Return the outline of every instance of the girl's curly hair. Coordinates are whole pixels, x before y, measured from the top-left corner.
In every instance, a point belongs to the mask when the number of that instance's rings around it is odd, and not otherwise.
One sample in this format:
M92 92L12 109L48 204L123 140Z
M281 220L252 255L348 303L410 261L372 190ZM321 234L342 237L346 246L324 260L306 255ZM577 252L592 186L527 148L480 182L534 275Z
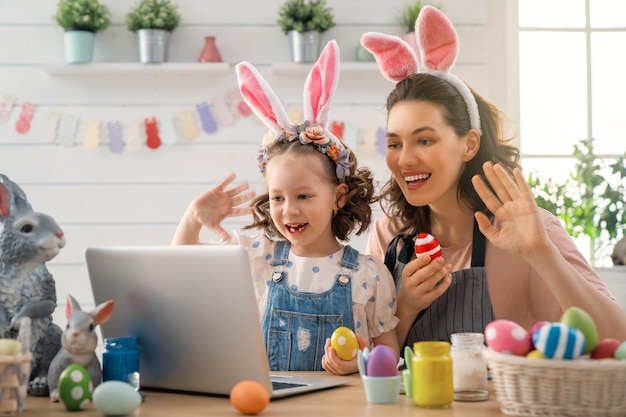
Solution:
M350 168L350 174L339 180L336 174L336 166L332 159L321 153L313 146L296 141L277 143L268 150L268 155L270 159L275 156L285 154L296 154L298 158L311 157L321 158L324 162L326 179L330 184L338 185L343 182L348 186L348 192L339 198L345 199L345 204L332 218L332 229L334 234L339 240L346 241L355 229L358 236L367 230L370 224L372 211L371 204L374 198L375 186L372 172L367 167L358 167L356 156L350 149L350 160L355 162ZM269 193L264 193L253 200L251 205L255 207L252 224L244 226L244 230L258 228L263 229L265 236L270 239L285 239L273 223L270 213Z

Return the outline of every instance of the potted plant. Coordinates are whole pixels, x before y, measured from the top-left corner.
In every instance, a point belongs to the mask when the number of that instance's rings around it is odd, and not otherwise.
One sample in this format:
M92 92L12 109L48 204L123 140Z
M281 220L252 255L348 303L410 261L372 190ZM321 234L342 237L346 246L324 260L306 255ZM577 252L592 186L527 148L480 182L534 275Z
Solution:
M110 13L107 6L101 3L97 0L58 0L56 13L53 18L65 32L64 39L67 63L79 63L92 62L95 39L95 33L106 29L110 23Z
M314 62L319 57L322 33L327 31L335 26L334 15L331 8L327 6L326 0L288 0L281 5L278 11L278 18L277 22L283 32L288 35L290 44L292 61L297 62Z
M141 0L126 14L126 23L129 30L136 33L140 63L155 63L167 61L168 50L171 32L177 28L182 18L178 12L178 5L168 0Z
M402 26L405 32L403 39L408 42L417 53L417 46L415 34L415 23L422 8L427 4L422 2L421 0L417 0L406 4L400 12L398 19L398 23ZM442 6L432 6L438 9L442 10Z
M550 178L541 180L536 174L529 174L528 182L539 206L551 212L560 218L569 234L575 238L587 235L589 242L589 263L594 266L598 258L610 256L610 250L618 239L623 236L626 229L626 202L624 198L626 187L626 154L619 157L609 166L604 159L595 155L593 148L593 139L584 139L575 146L573 154L576 160L574 168L565 182L558 182Z

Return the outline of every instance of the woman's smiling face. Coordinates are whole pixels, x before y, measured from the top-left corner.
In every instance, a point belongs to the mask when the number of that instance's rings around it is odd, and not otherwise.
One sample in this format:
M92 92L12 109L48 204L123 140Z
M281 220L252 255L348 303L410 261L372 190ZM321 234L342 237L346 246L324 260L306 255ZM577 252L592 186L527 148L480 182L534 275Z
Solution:
M441 107L425 101L402 101L394 105L388 112L386 142L386 162L408 202L414 206L439 205L456 204L458 183L465 164L475 155L477 143L465 137L459 137L451 126L446 123Z

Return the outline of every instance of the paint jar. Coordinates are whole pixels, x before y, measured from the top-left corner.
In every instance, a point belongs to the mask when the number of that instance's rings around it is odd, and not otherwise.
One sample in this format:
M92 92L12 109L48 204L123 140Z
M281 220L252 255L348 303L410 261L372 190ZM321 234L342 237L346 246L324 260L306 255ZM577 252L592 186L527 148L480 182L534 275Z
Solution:
M418 406L428 408L445 408L451 405L454 400L453 377L453 367L449 342L416 342L413 347L414 353L411 370L412 376L412 396L414 403Z
M455 401L483 401L489 399L488 385L488 376L487 363L482 353L485 349L484 340L484 335L481 333L457 333L451 335L451 354L453 362L453 375L454 397Z
M103 382L111 380L126 382L134 386L137 391L139 388L139 379L140 357L136 337L125 337L123 338L106 338L104 342L104 349L102 355L102 378Z

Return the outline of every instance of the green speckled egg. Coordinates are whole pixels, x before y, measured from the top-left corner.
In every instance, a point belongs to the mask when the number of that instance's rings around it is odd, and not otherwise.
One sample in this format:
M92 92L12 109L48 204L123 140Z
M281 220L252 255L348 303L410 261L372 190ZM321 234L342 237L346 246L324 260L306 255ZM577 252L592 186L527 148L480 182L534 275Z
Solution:
M593 320L589 315L589 314L580 308L576 307L571 307L564 311L560 321L563 323L580 330L584 335L586 343L585 353L589 353L594 350L598 342L598 335L596 326Z
M614 354L614 358L616 359L620 359L621 360L626 359L626 341L624 342L622 342L617 348Z
M141 394L135 390L133 386L128 383L114 380L109 380L97 386L93 394L93 403L96 409L106 416L123 416L129 414L137 408L142 403Z
M83 366L76 364L72 364L65 369L60 376L58 385L59 393L59 400L64 404L68 411L77 411L82 409L88 404L92 397L93 387L91 378L87 371Z

